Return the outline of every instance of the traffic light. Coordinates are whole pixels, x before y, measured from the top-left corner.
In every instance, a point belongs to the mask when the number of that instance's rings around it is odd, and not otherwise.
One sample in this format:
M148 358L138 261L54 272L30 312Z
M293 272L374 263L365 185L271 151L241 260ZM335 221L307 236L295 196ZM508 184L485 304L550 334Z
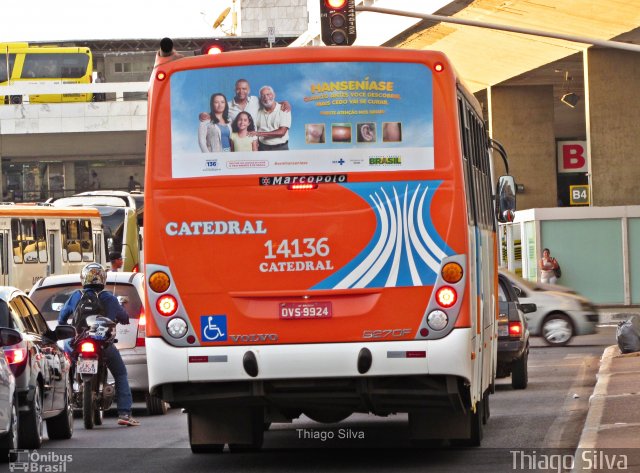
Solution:
M355 0L320 0L321 34L324 45L345 46L353 44L356 38L356 23Z
M219 54L225 51L226 49L225 45L220 41L212 41L204 44L201 49L201 54L206 55L210 55Z

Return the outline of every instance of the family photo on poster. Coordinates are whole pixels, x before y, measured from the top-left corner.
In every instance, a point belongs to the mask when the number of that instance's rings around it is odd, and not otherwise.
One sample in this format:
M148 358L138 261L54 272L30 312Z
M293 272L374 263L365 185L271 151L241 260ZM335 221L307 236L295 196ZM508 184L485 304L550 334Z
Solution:
M289 165L302 172L330 172L336 169L336 163L346 171L372 171L377 166L392 164L405 169L430 169L433 161L433 111L431 90L415 90L415 80L431 85L431 72L421 64L396 64L363 62L339 65L306 63L281 65L236 66L178 72L171 77L173 177L190 177L210 175L230 175L273 172ZM255 153L258 151L271 151L276 153ZM291 152L305 150L303 154Z

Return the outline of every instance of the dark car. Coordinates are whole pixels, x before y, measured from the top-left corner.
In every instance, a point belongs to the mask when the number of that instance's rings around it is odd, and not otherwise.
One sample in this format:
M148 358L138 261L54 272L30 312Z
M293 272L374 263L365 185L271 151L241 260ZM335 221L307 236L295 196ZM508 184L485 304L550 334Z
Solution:
M3 348L7 359L16 380L19 410L19 447L23 449L35 449L41 446L43 435L43 424L46 420L49 439L62 439L71 438L73 431L73 417L71 384L68 379L70 366L70 362L62 349L58 346L57 341L75 336L75 328L67 326L56 327L55 331L50 330L43 316L23 291L13 287L0 286L0 327L7 327L18 331L22 336L22 341Z
M499 275L498 293L499 305L498 332L498 345L496 377L500 378L512 376L512 388L517 389L526 389L528 382L529 332L524 313L535 312L536 304L520 304L514 288L510 281L503 275Z
M18 404L15 383L15 377L11 369L7 358L4 352L4 347L14 346L22 341L22 336L15 330L7 328L0 328L0 441L0 463L15 459L9 457L10 453L18 449Z

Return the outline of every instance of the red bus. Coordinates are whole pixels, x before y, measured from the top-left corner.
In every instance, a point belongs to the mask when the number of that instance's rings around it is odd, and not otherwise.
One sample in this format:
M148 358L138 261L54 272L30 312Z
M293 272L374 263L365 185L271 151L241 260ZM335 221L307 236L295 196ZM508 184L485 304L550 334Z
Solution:
M190 442L193 452L219 452L227 444L231 448L262 445L264 426L274 422L290 422L303 414L318 422L337 422L356 412L377 414L408 413L411 438L448 438L479 445L495 377L497 294L496 224L490 146L478 102L462 85L449 60L439 52L357 47L254 50L184 58L169 52L170 40L165 40L152 77L149 96L144 248L148 315L146 341L151 391L173 405L187 407ZM498 199L500 216L513 207Z

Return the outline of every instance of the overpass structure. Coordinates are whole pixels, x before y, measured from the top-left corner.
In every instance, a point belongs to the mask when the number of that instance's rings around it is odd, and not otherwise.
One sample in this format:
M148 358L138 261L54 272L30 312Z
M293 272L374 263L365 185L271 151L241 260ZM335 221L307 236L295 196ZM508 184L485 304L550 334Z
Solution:
M640 147L640 138L634 129L640 118L640 54L550 38L447 23L362 12L357 15L358 44L444 51L483 105L493 138L503 142L510 155L511 171L520 185L518 209L578 205L640 205L636 184L640 179L637 151ZM94 92L107 92L108 102L65 104L28 104L0 106L0 157L2 161L2 187L4 200L40 200L54 194L86 190L91 170L97 170L103 188L125 188L129 175L143 181L146 116L146 81L152 41L136 42L135 51L119 49L115 61L126 55L140 70L135 83L110 82L85 86ZM357 0L356 5L399 9L517 27L640 44L640 3L614 0L501 0ZM292 45L319 44L318 0L308 0L309 28ZM583 186L588 192L587 200L572 201L571 186ZM118 42L109 47L117 50Z

